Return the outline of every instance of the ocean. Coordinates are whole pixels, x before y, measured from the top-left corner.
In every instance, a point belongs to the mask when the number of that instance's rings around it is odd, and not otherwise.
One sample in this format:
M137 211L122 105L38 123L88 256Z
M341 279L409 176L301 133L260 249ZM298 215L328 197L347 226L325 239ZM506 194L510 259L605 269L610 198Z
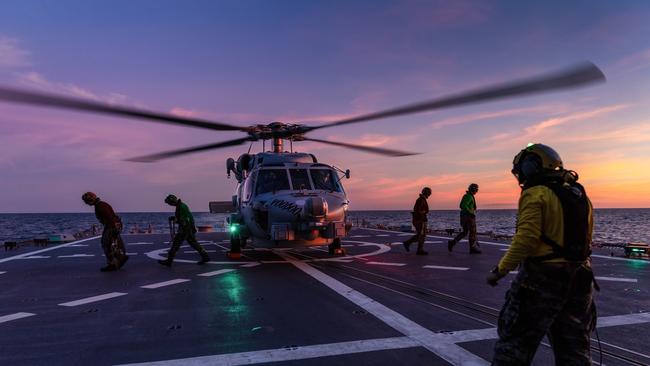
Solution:
M87 213L64 213L0 214L0 241L16 240L21 241L62 233L72 234L86 230L98 224L93 212ZM594 233L594 242L600 244L618 244L630 242L650 242L650 232L646 224L650 221L650 209L596 209L594 213L595 228ZM516 210L478 210L477 215L477 232L509 236L513 235L515 230ZM148 212L146 213L118 213L122 218L125 228L124 232L128 232L137 226L139 230L147 230L150 225L155 233L168 233L168 218L172 212ZM364 220L371 224L397 227L410 223L410 211L350 211L350 218L354 225L361 224ZM459 228L459 210L436 210L429 213L429 228L436 229ZM226 214L194 213L197 226L212 226L215 231L224 230Z

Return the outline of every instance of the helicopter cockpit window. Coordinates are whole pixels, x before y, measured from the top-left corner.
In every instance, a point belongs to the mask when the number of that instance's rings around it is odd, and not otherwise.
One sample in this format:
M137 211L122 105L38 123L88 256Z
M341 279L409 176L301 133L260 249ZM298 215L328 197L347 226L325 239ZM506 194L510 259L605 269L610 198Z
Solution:
M311 169L310 171L313 183L314 183L314 189L319 190L326 190L331 191L342 192L342 190L336 175L334 171L327 169Z
M256 179L256 173L253 173L245 180L242 192L242 198L244 202L248 202L250 199Z
M256 190L256 194L260 194L264 193L290 189L288 176L285 169L263 169L258 172Z
M311 186L308 174L307 169L289 169L291 179L294 190L301 190L305 189L307 190L311 190Z

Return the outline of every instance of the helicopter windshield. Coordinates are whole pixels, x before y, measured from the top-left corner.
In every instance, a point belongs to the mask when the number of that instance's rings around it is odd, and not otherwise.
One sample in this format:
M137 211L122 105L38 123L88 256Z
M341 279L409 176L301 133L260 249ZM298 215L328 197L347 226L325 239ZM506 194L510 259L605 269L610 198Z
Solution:
M307 171L307 169L289 169L291 179L294 190L301 190L305 189L312 190Z
M284 169L265 169L259 171L257 179L256 194L260 194L269 192L273 192L281 190L290 190L288 175L287 177L287 171Z
M311 177L314 184L314 189L319 190L326 190L331 191L342 192L342 189L334 172L334 171L327 169L310 169Z

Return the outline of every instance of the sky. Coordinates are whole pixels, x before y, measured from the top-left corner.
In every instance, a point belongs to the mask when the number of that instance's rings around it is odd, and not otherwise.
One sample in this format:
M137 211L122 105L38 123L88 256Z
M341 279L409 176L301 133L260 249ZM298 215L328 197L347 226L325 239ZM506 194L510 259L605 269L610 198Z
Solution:
M589 59L604 71L608 82L583 88L453 108L314 131L309 137L419 152L416 156L388 157L308 142L294 144L294 150L314 153L320 161L351 171L351 178L342 180L353 210L394 209L409 210L422 187L432 187L431 209L455 209L469 183L479 183L478 209L515 208L520 190L510 172L513 156L530 142L545 143L559 152L566 168L576 170L596 208L650 207L650 109L650 2L644 1L346 1L143 1L57 1L7 0L0 11L0 85L65 95L245 126L276 121L314 125L558 70ZM88 212L80 197L84 191L94 191L120 212L167 211L163 198L170 193L178 194L195 211L207 211L209 200L230 200L237 182L226 177L225 160L247 152L247 145L194 154L150 164L125 162L130 157L243 137L242 133L202 130L129 119L0 103L0 212ZM259 142L250 151L262 151Z

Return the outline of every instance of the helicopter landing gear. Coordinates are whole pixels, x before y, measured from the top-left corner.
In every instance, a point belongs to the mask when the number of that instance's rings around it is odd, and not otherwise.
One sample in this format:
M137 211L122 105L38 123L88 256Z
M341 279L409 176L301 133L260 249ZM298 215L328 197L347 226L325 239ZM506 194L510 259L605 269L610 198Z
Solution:
M240 259L242 255L241 252L242 242L243 240L244 247L246 243L245 239L235 238L231 238L231 243L230 250L227 254L228 258L233 259Z
M346 255L345 251L341 246L341 242L340 238L335 238L332 243L328 245L328 251L330 255Z

